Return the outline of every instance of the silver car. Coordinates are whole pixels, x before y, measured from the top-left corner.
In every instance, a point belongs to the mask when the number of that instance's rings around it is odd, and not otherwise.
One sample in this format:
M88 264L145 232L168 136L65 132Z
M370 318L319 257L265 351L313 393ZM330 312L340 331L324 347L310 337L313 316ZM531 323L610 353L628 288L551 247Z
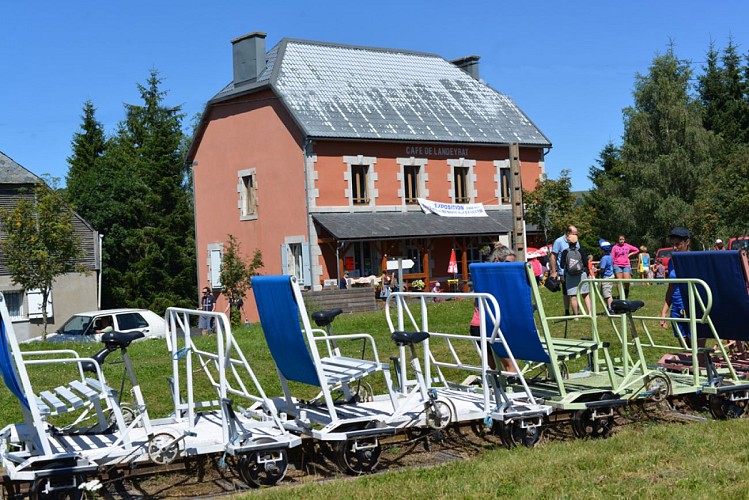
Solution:
M102 334L113 330L119 332L143 332L146 338L163 338L165 334L165 320L152 311L143 309L113 309L80 313L73 316L66 321L59 330L46 336L49 342L99 342Z

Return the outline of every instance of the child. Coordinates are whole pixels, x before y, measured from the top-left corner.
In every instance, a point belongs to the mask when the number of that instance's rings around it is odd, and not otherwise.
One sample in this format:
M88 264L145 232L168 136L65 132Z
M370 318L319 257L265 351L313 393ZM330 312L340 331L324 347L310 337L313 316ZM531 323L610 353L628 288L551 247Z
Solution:
M611 278L614 274L613 260L610 253L612 247L611 243L603 239L599 239L599 245L603 254L599 264L599 269L601 273L601 279ZM613 300L612 295L613 282L609 282L607 283L601 283L601 289L602 295L607 304L609 311Z
M647 278L648 271L650 268L650 257L647 251L647 247L643 245L639 248L640 252L638 258L638 266L639 278L643 279Z

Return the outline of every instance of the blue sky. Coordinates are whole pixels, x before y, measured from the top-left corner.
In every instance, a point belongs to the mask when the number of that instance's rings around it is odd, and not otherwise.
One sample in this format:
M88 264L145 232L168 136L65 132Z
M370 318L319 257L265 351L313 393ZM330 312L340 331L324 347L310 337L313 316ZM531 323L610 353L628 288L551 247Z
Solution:
M712 39L722 49L731 36L742 54L749 54L749 2L720 0L602 1L431 1L382 0L370 3L350 1L257 1L131 0L126 2L78 1L5 2L1 9L3 22L0 31L0 150L36 174L65 178L72 135L79 130L84 100L91 99L108 134L113 133L124 116L123 103L140 103L136 84L145 82L151 69L159 70L169 105L182 105L187 125L208 99L232 79L230 39L253 31L266 31L268 48L285 37L429 52L453 59L469 55L481 55L480 75L489 85L513 98L555 145L545 158L549 176L556 179L564 168L572 171L573 189L589 189L588 170L608 140L619 144L623 130L622 109L631 105L636 73L646 74L653 57L674 42L677 56L693 61L698 70Z

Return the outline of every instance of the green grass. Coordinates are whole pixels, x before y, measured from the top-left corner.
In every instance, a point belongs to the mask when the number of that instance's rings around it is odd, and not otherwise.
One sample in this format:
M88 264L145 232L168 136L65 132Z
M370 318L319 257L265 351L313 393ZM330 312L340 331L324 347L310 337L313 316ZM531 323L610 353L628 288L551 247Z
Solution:
M746 496L744 479L749 472L749 434L745 432L746 421L737 421L685 425L644 422L619 428L610 439L598 441L546 441L537 449L493 449L480 453L477 457L434 467L394 471L350 480L254 492L253 496L276 498L404 498L485 498L490 495L535 498L665 497L675 494L701 498L711 497ZM171 362L163 340L134 343L129 349L152 417L167 415L172 409L166 377L171 374ZM281 395L280 384L261 330L255 325L234 332L268 395ZM334 325L336 333L369 333L374 334L382 361L398 353L390 339L383 311L339 316ZM455 300L429 306L432 330L467 334L473 310L472 300ZM630 297L647 303L641 315L658 316L662 305L666 286L632 286ZM18 403L4 386L0 388L0 422L2 426L22 419ZM548 316L563 314L561 296L543 289L542 295ZM40 385L52 385L72 378L58 370L36 373L34 382ZM599 317L601 338L612 342L612 352L616 357L622 352L612 328L605 317ZM83 356L93 355L100 346L80 344L23 346L25 350L45 348L74 348ZM580 320L567 323L569 337L590 336L590 321ZM107 364L105 372L110 385L119 389L122 365ZM675 344L671 332L659 329L654 321L650 326L660 342ZM350 342L343 349L353 356L361 353L361 342ZM194 339L199 346L208 347L216 342L213 336ZM215 397L204 382L197 387L197 392L206 397ZM551 324L555 335L564 335L564 322ZM648 352L649 361L656 361L663 352ZM439 342L434 342L433 348L439 352L446 350ZM379 377L375 384L376 391L384 388ZM306 388L307 398L315 393L314 389Z
M292 498L317 499L340 498L375 499L401 498L418 499L451 498L696 498L746 498L746 478L749 473L749 438L744 420L695 424L628 425L608 439L591 441L577 440L548 442L535 449L491 449L470 460L462 460L430 468L404 469L350 480L305 485L291 488L273 488L252 493L243 498L285 499Z

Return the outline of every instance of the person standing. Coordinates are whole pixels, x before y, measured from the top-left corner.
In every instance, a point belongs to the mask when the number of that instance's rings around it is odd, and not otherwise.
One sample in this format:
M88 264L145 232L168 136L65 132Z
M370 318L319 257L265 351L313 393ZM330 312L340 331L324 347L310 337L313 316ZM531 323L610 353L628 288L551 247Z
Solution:
M609 242L604 239L599 239L599 246L603 254L600 260L599 267L602 279L608 279L614 276L613 262L610 253L612 246ZM613 282L601 283L601 290L602 296L606 302L609 311L613 300L612 295Z
M203 295L200 302L200 309L203 311L209 311L211 312L215 310L215 300L209 288L205 287L203 290ZM199 328L201 332L201 335L207 335L207 333L212 332L212 316L201 315L199 318Z
M587 254L578 241L578 236L576 232L567 236L569 247L560 254L559 265L564 273L564 293L569 296L570 306L574 315L580 314L580 309L577 297L579 286L580 292L585 301L587 310L590 310L589 288L589 284L582 281L588 278L586 271L587 267Z
M565 312L565 316L568 316L570 312L570 299L566 292L564 277L564 270L559 267L559 259L562 252L569 248L569 238L572 234L577 238L578 232L577 227L570 225L566 230L565 234L556 239L553 244L550 256L550 277L554 279L560 279L562 285L563 297L563 301Z
M612 247L611 253L614 267L614 271L617 279L632 279L632 272L630 258L639 253L639 249L636 247L627 243L624 235L620 235L617 244ZM629 294L629 288L630 284L627 281L624 286L625 297L621 297L621 299L625 299Z
M650 268L650 257L646 246L642 245L639 250L640 252L638 256L638 271L640 279L647 279Z
M673 283L669 283L661 313L661 317L664 318L660 323L662 328L668 328L667 313L672 318L685 318L686 316L684 303L680 287ZM675 252L689 251L689 247L691 242L691 232L685 227L674 227L668 236ZM671 322L675 337L684 337L687 346L691 347L691 336L689 324L685 322ZM670 258L668 266L668 278L673 279L677 278L673 262ZM698 346L704 347L706 339L698 339Z

